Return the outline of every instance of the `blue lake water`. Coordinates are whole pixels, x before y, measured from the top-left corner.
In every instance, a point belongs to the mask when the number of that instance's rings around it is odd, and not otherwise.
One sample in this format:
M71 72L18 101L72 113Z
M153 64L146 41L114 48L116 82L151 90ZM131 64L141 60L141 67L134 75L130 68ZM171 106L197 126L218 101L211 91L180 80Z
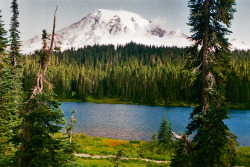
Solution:
M155 132L156 134L158 130L164 113L166 111L166 116L168 121L172 123L173 131L178 132L184 132L185 128L189 121L189 116L192 111L192 108L180 107L167 107L151 106L135 105L113 104L104 104L72 102L63 102L61 108L65 114L65 118L67 121L73 107L77 113L77 124L74 130L76 134L77 133L84 133L91 136L97 136L121 139L128 140L140 140L149 141ZM250 110L232 110L229 115L231 119L224 121L229 127L231 131L238 137L238 141L241 146L250 146Z

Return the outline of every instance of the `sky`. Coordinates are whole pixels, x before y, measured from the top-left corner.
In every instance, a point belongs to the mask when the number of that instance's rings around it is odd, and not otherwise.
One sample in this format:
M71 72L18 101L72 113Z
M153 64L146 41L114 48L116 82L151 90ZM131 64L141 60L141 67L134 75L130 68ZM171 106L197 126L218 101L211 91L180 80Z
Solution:
M187 6L189 0L18 0L19 8L19 16L21 39L23 41L27 40L41 34L42 30L46 29L51 32L53 21L53 15L56 7L58 4L57 21L56 29L59 30L80 20L88 14L97 9L126 10L136 13L148 20L161 20L169 31L174 30L178 30L186 34L190 35L190 27L185 23L188 23L189 9ZM235 13L231 28L233 32L230 36L230 38L236 38L250 45L250 0L236 0L237 5L236 6L237 12ZM12 15L10 7L11 3L11 0L0 0L0 8L6 30L9 28L10 19Z

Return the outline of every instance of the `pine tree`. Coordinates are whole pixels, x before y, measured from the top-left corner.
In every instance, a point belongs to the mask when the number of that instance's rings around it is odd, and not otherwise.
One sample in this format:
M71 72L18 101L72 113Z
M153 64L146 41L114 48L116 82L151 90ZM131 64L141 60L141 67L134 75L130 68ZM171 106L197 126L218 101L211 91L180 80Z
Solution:
M177 140L176 143L175 154L173 158L172 157L170 166L173 167L189 167L193 166L191 164L190 158L191 160L191 155L186 148L185 142L182 140Z
M59 106L60 104L55 100L55 96L52 90L52 86L46 78L46 72L49 64L54 42L55 30L55 24L56 18L54 15L54 22L51 43L50 47L47 44L48 35L44 29L42 36L43 42L43 46L42 50L36 53L40 56L40 63L38 72L37 77L35 81L35 85L31 94L29 98L25 102L21 116L23 118L21 126L20 125L19 133L16 138L16 141L19 146L18 150L16 153L16 162L18 167L28 167L51 166L62 166L67 159L63 155L63 146L62 139L53 136L63 128L61 126L64 122L63 118L63 114Z
M63 144L61 139L54 136L57 133L62 129L61 124L64 124L63 118L63 114L59 106L60 104L56 102L54 98L53 93L47 90L41 94L37 94L32 98L26 101L26 104L23 109L24 111L22 114L23 121L20 128L20 133L16 140L17 143L21 143L19 149L16 153L16 160L17 166L22 167L27 167L50 166L61 166L64 162L62 155L63 151Z
M14 154L13 144L12 144L11 140L13 136L13 132L16 126L17 126L18 114L18 107L17 105L19 100L16 98L18 95L15 88L16 88L16 82L18 78L13 74L13 67L9 58L6 52L6 48L8 43L6 37L7 32L5 31L3 21L1 20L2 16L0 14L0 166L5 166L9 165L10 159Z
M23 62L22 57L20 53L20 49L21 43L19 35L21 33L18 31L19 25L18 16L19 14L17 0L13 0L11 4L11 5L13 16L12 16L10 25L11 27L9 31L10 33L10 50L8 54L8 56L11 62L12 67L12 71L11 71L15 79L15 85L13 88L15 92L13 95L13 97L14 95L16 100L14 102L13 100L13 105L17 107L18 110L21 106L22 102L21 97L22 99L22 90Z
M74 155L71 153L74 153L76 150L77 146L75 142L73 140L73 128L75 127L76 123L77 120L75 119L76 115L76 113L75 109L72 109L71 114L70 118L69 116L69 121L66 127L66 134L68 138L68 140L66 142L64 151L70 161L74 160Z
M1 9L0 11L0 53L1 55L5 52L7 45L8 42L6 38L7 32L4 28L4 24L2 20Z
M189 164L193 167L201 167L199 166L208 167L219 166L221 167L232 166L235 154L235 150L234 146L235 142L235 136L230 132L228 127L224 124L223 120L228 119L228 115L227 106L225 102L225 79L228 67L229 57L231 53L229 49L230 45L227 38L224 36L230 33L229 28L235 11L233 7L235 4L234 0L189 0L190 13L189 24L192 27L191 32L194 34L190 37L195 43L190 52L192 56L189 66L195 76L195 82L199 95L198 99L199 106L194 109L190 116L191 121L187 128L187 133L190 134L194 133L194 137L192 141L193 151L189 158ZM183 164L184 167L187 164Z
M71 114L70 118L69 116L69 121L67 127L66 128L66 132L68 136L69 140L69 143L72 143L73 133L73 128L75 127L76 123L76 118L75 120L76 113L75 109L72 109Z
M12 65L15 66L21 61L20 46L21 46L20 41L19 33L20 33L18 29L19 28L18 15L19 17L18 5L17 0L13 0L11 4L12 4L11 6L13 15L11 19L11 22L10 27L11 25L10 32L10 57L12 60Z
M161 143L165 149L171 150L173 148L172 131L171 123L168 122L166 118L166 114L164 113L163 117L159 130L157 138L160 145Z
M20 108L22 107L23 97L22 81L23 73L23 62L22 57L20 53L20 49L21 43L19 35L20 33L18 30L19 26L18 17L19 14L17 0L13 0L11 4L12 12L13 15L11 19L10 27L11 27L9 31L10 33L10 50L8 53L8 58L10 62L11 68L11 74L14 76L12 77L14 84L13 82L12 92L12 96L14 100L12 102L13 108L14 106L16 111L16 115L20 115ZM16 126L17 126L21 123L20 119L16 119Z

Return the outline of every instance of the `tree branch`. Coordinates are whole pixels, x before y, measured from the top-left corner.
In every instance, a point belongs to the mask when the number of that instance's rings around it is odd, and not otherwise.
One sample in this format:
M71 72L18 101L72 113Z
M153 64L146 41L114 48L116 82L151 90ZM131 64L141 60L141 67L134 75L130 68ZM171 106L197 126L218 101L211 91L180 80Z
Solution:
M52 34L51 43L49 49L50 50L46 50L47 46L46 39L46 33L44 38L43 36L44 45L42 49L45 55L43 56L45 56L40 62L40 64L38 74L36 80L36 82L31 95L30 98L35 98L33 97L37 94L41 94L43 90L44 86L43 85L44 82L46 77L45 77L47 69L49 65L50 60L53 48L54 41L55 37L56 17L56 14L58 7L57 5L54 15L53 27Z

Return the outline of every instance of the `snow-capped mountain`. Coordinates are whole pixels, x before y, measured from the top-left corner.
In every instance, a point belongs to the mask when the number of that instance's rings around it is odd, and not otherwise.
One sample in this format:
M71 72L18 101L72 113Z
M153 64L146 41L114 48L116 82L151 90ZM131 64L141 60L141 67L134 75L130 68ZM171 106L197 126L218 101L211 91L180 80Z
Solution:
M148 45L163 46L174 46L183 47L188 46L192 43L187 37L187 35L177 31L170 31L165 28L161 25L152 21L149 21L143 18L139 15L131 12L121 10L117 11L111 10L100 9L92 12L79 21L56 32L60 45L62 51L67 49L74 48L81 48L87 45L104 44L111 44L115 45L119 44L123 45L132 41L138 43ZM37 36L27 41L23 42L21 50L26 54L32 53L36 50L41 49L42 45L42 41L41 36Z
M111 10L100 9L92 12L79 21L75 23L56 32L56 33L59 38L61 50L72 48L80 48L86 45L105 44L124 44L128 43L132 41L138 43L149 45L155 45L160 46L162 45L183 47L191 44L187 38L187 36L179 32L171 31L166 30L159 24L147 20L143 18L139 15L131 12L121 10L117 11ZM40 48L41 50L42 44L41 36L37 36L27 41L23 42L22 51L26 54L31 53Z

